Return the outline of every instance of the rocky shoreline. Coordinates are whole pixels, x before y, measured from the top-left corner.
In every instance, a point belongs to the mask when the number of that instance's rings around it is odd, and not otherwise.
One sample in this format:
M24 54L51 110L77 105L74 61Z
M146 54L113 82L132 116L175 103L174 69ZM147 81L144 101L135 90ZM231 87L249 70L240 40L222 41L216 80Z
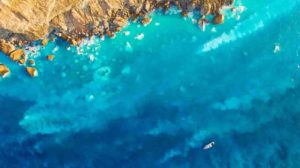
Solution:
M201 15L198 20L199 27L204 30L207 23L220 24L224 23L224 16L220 13L220 9L225 6L231 6L234 0L125 0L59 0L61 1L51 0L50 2L35 0L2 0L0 3L0 50L14 61L23 65L27 60L25 52L19 48L25 45L29 45L36 40L41 40L41 45L44 46L48 44L48 39L52 39L56 36L59 37L73 45L77 45L82 39L96 35L102 37L106 35L110 37L114 37L116 32L118 32L127 24L128 20L137 21L144 25L148 24L151 20L147 15L155 9L160 9L166 13L170 7L175 6L179 8L183 17L188 16L188 12L199 11ZM207 15L212 15L215 17L210 21L204 17Z

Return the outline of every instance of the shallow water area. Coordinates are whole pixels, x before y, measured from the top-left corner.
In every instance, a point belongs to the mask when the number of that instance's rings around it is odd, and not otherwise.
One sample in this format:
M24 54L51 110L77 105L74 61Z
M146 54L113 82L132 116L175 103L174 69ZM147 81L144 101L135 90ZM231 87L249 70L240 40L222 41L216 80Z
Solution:
M173 8L167 16L158 12L151 14L152 21L147 27L132 22L112 39L102 39L95 37L86 40L78 47L71 47L64 41L57 39L44 47L36 46L37 54L32 54L27 50L29 57L34 58L40 75L36 78L29 78L23 68L17 65L1 54L0 60L10 67L12 72L8 78L0 79L0 118L4 121L0 125L0 165L7 167L85 167L89 168L100 167L299 167L300 153L299 139L300 103L300 45L300 6L299 2L290 0L265 0L255 3L249 0L237 1L235 5L246 6L236 13L226 12L225 24L217 26L208 25L205 32L201 31L194 22L198 14L189 14L188 18L183 18ZM202 150L203 146L211 141L215 141L215 146L208 150ZM48 54L54 54L56 58L52 61L46 60ZM276 45L280 46L280 52L273 52ZM284 1L285 9L280 7Z

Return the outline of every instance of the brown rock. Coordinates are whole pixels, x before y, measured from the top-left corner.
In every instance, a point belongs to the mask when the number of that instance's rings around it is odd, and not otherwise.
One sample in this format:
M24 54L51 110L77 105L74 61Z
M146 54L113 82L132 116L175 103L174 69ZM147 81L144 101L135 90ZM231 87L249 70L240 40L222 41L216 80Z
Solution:
M30 65L35 65L35 61L32 59L30 59L29 62Z
M19 62L19 64L24 65L25 63L25 59L21 59L17 62Z
M15 50L15 46L10 43L4 42L6 41L2 40L0 42L0 49L4 54L8 55L13 51Z
M25 59L26 61L26 55L24 51L25 50L19 49L16 50L10 53L9 57L14 61L17 61L21 59Z
M16 39L17 44L22 45L25 40L31 42L35 40L41 39L51 32L55 33L59 32L64 33L70 36L75 35L74 31L91 33L92 30L89 30L91 24L95 27L100 27L96 24L101 20L106 20L112 22L113 18L121 17L126 20L117 19L117 25L122 26L128 18L132 17L134 19L146 14L154 8L161 8L166 11L173 5L180 5L179 9L187 8L189 11L191 4L195 4L196 10L201 10L202 15L212 14L216 14L222 6L232 4L234 0L193 0L189 1L185 0L109 0L39 0L2 0L0 3L0 39ZM108 26L101 25L108 29ZM8 52L11 50L4 50Z
M115 34L108 29L106 31L106 35L111 38L114 38L115 36Z
M183 17L187 17L188 16L188 12L186 11L182 11L181 14Z
M116 26L125 27L123 26L127 25L127 19L120 17L116 17L113 22L113 24L118 25Z
M0 64L0 77L1 75L3 79L4 78L7 77L10 73L10 72L9 68L5 65L4 64Z
M41 43L42 46L46 46L47 45L49 40L46 38L42 40Z
M201 8L200 11L201 9L201 15L206 15L211 14L212 10L212 6L211 3L204 3Z
M28 74L32 77L34 77L38 76L38 72L36 68L30 67L26 67L26 70Z
M55 56L53 55L48 55L47 58L50 62L51 61L53 60Z
M216 24L223 24L224 22L224 15L222 14L217 14L213 19L213 23Z
M145 25L149 24L150 23L152 19L148 17L144 17L141 21L142 24Z
M78 44L76 40L72 38L68 40L71 45L75 45L74 46Z

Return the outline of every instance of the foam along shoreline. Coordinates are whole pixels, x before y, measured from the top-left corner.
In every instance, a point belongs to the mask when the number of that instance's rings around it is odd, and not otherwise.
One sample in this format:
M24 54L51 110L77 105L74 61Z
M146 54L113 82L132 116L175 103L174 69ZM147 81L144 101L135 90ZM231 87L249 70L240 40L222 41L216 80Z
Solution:
M72 45L77 46L83 39L87 38L91 38L93 36L98 36L102 39L105 35L111 38L115 38L115 33L121 31L121 28L127 25L127 21L130 20L134 21L138 20L141 24L146 26L151 22L151 18L147 16L151 12L156 9L161 9L165 14L171 7L176 6L180 10L183 17L188 17L188 12L193 11L200 11L201 16L198 20L198 24L200 28L205 29L205 24L211 22L214 24L220 24L224 23L224 15L220 12L222 7L229 6L233 5L233 0L213 0L206 2L194 2L182 4L178 0L172 1L167 0L163 2L145 1L143 4L141 9L129 10L126 17L122 11L112 11L112 14L109 15L110 19L103 21L99 21L100 25L97 27L93 26L84 30L65 31L58 29L53 30L47 37L42 39L38 40L40 45L45 47L48 44L49 40L53 40L58 37ZM31 77L35 77L37 73L37 69L33 67L26 67L26 62L28 61L30 66L34 66L34 60L27 60L27 56L22 47L26 45L31 46L34 41L26 40L22 40L25 38L19 38L18 35L13 38L0 39L0 50L6 55L10 57L12 61L17 62L21 65L24 65L27 72ZM212 21L210 21L205 17L208 15L214 15ZM143 38L143 34L140 34L136 39L140 40Z

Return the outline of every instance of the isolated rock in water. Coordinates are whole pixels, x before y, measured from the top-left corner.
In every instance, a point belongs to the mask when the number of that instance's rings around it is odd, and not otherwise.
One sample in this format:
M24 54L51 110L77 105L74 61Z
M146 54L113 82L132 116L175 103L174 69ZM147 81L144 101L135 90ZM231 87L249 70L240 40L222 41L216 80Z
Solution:
M29 62L30 65L35 65L35 61L32 59L30 59Z
M51 61L53 60L55 56L53 55L48 55L47 58L50 62Z
M34 77L38 76L38 73L36 68L30 67L26 67L26 70L28 74L32 77Z
M151 18L147 17L144 17L141 21L142 24L145 25L149 24L151 22Z
M5 42L5 40L1 40L0 43L0 49L4 54L8 55L13 51L15 50L15 46L10 43Z
M10 53L9 57L14 61L17 61L23 58L24 59L26 60L26 56L24 50L20 49L18 49Z
M47 45L49 40L46 38L42 40L41 43L42 46L46 46Z
M6 65L2 64L0 64L0 76L2 76L4 78L9 75L10 71L8 67Z
M215 24L223 24L224 22L224 15L222 14L218 14L214 17L213 22Z

